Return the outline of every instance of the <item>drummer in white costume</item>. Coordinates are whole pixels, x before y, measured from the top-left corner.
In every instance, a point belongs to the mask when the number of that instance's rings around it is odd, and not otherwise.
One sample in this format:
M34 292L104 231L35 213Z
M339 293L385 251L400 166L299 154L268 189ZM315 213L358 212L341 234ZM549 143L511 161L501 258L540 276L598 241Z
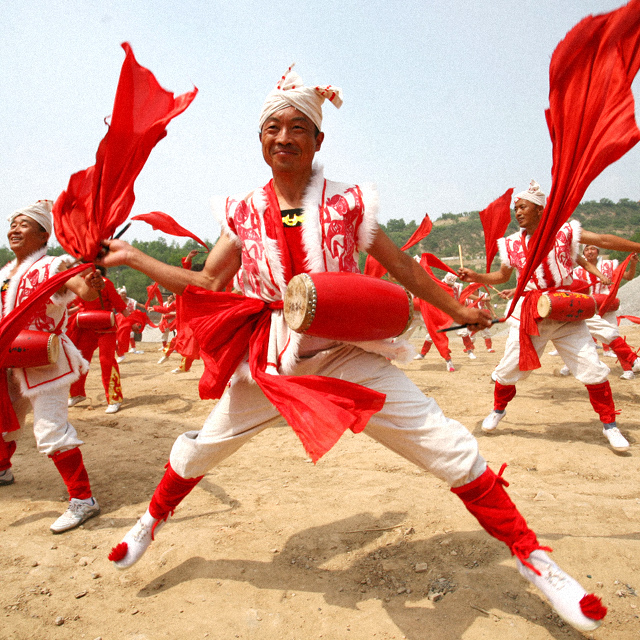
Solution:
M614 451L627 451L629 444L617 427L615 406L607 377L610 369L600 361L585 321L562 322L545 318L538 322L539 336L531 335L532 346L539 358L550 339L573 375L586 385L591 403L603 423L603 433ZM596 234L582 229L575 219L562 225L556 236L555 246L537 269L526 287L526 291L568 291L573 280L573 268L576 262L597 276L597 271L583 258L577 254L579 243L583 242L611 250L636 251L640 249L640 244L608 234ZM508 281L515 268L519 274L526 264L528 243L540 222L547 198L533 179L529 188L515 196L515 216L521 230L498 241L502 263L499 271L483 274L464 268L459 270L459 277L464 281L495 285ZM509 320L510 330L503 357L493 373L494 386L494 409L483 421L482 430L492 432L506 415L506 405L516 396L516 383L529 375L532 371L521 371L519 364L521 346L520 321L524 298L520 298Z
M76 527L99 513L99 506L93 496L79 446L83 443L68 420L68 400L70 384L88 370L88 364L66 334L67 306L77 295L86 300L95 300L104 284L99 272L90 273L73 276L51 297L44 310L34 318L28 328L32 330L59 333L61 348L57 362L46 366L0 370L0 374L7 376L10 400L19 424L23 428L28 410L33 410L34 433L38 450L51 458L65 483L70 497L68 508L50 527L53 533L60 533ZM42 199L33 205L16 211L9 217L10 227L7 235L10 248L17 257L0 270L0 284L2 288L2 304L0 316L5 316L24 301L37 287L59 271L67 269L74 259L67 255L55 257L47 255L47 244L53 229L51 210L53 202ZM0 425L4 456L0 455L0 486L11 485L14 481L10 458L16 449L16 438L21 430L9 430L8 425Z
M363 425L366 434L445 481L490 534L506 543L517 559L520 572L544 592L561 615L579 630L595 630L606 612L597 598L589 594L548 557L503 488L503 480L490 469L478 452L477 441L460 423L445 417L435 401L422 393L387 357L354 345L294 334L283 321L282 299L288 281L295 273L321 271L357 273L357 250L366 250L414 295L442 309L458 323L481 329L489 324L489 317L476 309L465 308L442 290L415 260L401 251L376 224L377 196L371 187L326 181L321 169L311 164L323 141L321 105L326 98L339 108L342 92L333 86L307 88L290 68L267 98L259 122L263 156L274 178L266 185L238 198L228 198L222 220L223 231L201 273L164 265L119 240L106 241L106 265L127 264L153 277L160 285L181 295L190 283L220 293L242 267L244 297L223 293L208 297L260 310L260 329L248 338L252 356L250 363L255 382L243 374L234 377L201 430L184 433L174 443L166 473L157 488L146 513L109 555L118 568L128 568L144 554L157 530L208 470L226 458L252 437L278 420L280 414L259 385L273 390L281 374L330 389L328 395L315 386L324 399L316 412L305 419L323 425L324 410L334 410L333 389L355 384L354 392L379 396L382 404ZM254 358L257 348L270 359Z

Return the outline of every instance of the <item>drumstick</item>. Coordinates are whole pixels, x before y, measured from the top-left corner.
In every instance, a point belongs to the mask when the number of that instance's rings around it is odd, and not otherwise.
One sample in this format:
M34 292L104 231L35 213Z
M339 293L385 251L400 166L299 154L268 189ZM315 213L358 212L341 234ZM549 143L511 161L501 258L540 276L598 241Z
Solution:
M458 245L459 250L459 254L460 266L461 270L463 267L463 260L462 253L461 244Z
M114 237L114 239L119 239L126 231L131 225L131 224L129 221Z
M453 326L443 329L441 329L437 331L438 333L443 332L447 332L465 328L469 325L465 324L463 325L457 325ZM493 325L497 323L500 323L505 321L505 319L493 319L490 324Z

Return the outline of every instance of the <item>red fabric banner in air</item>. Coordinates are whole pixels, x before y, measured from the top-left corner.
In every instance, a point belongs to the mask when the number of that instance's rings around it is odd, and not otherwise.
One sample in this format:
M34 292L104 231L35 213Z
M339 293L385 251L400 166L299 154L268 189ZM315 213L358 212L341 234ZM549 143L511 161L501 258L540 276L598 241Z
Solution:
M168 123L187 108L197 94L197 89L177 97L162 88L150 71L138 64L128 43L121 44L126 53L118 84L109 129L98 148L95 165L71 176L66 190L57 198L52 211L57 239L66 252L92 262L100 252L102 240L112 237L118 227L127 219L135 200L134 183L153 148L165 136Z
M553 246L556 234L562 225L573 213L591 182L608 166L620 158L640 140L640 133L635 120L635 109L631 85L640 65L640 0L633 0L624 6L610 13L586 18L573 28L555 50L550 63L550 95L546 118L553 146L552 184L548 201L539 226L532 238L526 268L522 272L514 298L519 298L534 271Z
M511 219L511 200L514 189L512 187L482 211L479 214L483 229L485 238L486 264L486 272L489 273L491 269L491 265L498 250L497 240L504 236Z
M404 251L418 243L430 234L433 224L427 213L424 218L424 219L405 244L401 247L401 251ZM365 264L364 274L381 278L386 274L387 270L376 260L372 256L368 255L367 256Z
M172 217L165 213L159 211L156 211L145 214L140 214L132 217L131 220L138 220L146 222L154 229L170 235L182 237L189 237L204 247L209 250L208 245L194 234L177 223Z

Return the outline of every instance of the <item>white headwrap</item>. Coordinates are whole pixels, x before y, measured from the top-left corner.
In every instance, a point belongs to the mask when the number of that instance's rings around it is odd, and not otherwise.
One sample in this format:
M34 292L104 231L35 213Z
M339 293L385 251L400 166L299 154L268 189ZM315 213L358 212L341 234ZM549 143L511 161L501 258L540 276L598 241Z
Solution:
M49 200L40 200L32 205L15 211L7 218L10 224L18 215L23 215L32 219L42 226L49 235L50 237L53 229L53 219L51 213L53 205L53 201Z
M126 294L127 292L126 286L123 285L123 286L117 289L117 292L122 295L122 294Z
M533 203L544 207L546 203L546 195L541 191L540 187L536 181L532 179L529 186L528 190L522 192L517 194L514 198L514 203L521 199L527 200Z
M452 285L456 283L457 277L455 274L451 273L447 272L449 273L446 273L442 280L445 284Z
M302 80L298 74L292 71L295 62L288 69L277 84L276 88L269 93L263 106L259 122L260 130L267 119L277 111L292 106L299 110L305 115L321 130L322 118L322 104L326 98L338 108L342 105L342 89L329 85L325 86L305 87Z

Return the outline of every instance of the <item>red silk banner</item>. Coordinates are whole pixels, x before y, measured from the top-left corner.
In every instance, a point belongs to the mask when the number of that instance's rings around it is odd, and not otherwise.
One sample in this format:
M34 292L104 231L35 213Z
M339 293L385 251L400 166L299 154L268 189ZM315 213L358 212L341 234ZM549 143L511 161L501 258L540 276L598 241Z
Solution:
M629 254L629 256L618 266L614 272L612 282L610 286L610 291L604 301L598 308L606 310L609 305L617 295L621 281L633 254Z
M551 59L549 106L546 117L553 147L552 187L540 224L532 238L526 267L521 274L514 298L514 305L535 270L552 248L559 229L573 213L591 182L608 166L620 158L640 140L640 132L635 121L635 109L631 85L640 65L640 0L633 0L624 6L607 14L587 17L574 27L558 45Z
M166 136L166 127L171 120L185 110L196 96L197 89L177 97L162 88L150 71L137 63L129 44L125 42L122 46L126 53L119 80L109 129L98 147L95 165L71 176L67 189L60 194L53 207L56 237L67 253L93 262L101 249L102 240L112 237L118 227L127 219L135 200L134 183L155 145Z
M208 245L194 234L177 223L172 217L165 213L159 211L156 211L145 214L140 214L132 217L131 220L138 220L146 222L154 229L170 235L182 237L189 237L204 247L209 251Z
M511 220L511 198L514 190L512 187L482 211L479 214L485 237L486 267L486 272L489 273L491 269L491 265L498 250L497 241L499 238L503 237Z
M427 213L418 228L414 232L406 243L402 246L401 251L404 251L418 243L430 234L433 224ZM381 278L386 274L387 270L376 260L372 256L367 255L363 274Z

